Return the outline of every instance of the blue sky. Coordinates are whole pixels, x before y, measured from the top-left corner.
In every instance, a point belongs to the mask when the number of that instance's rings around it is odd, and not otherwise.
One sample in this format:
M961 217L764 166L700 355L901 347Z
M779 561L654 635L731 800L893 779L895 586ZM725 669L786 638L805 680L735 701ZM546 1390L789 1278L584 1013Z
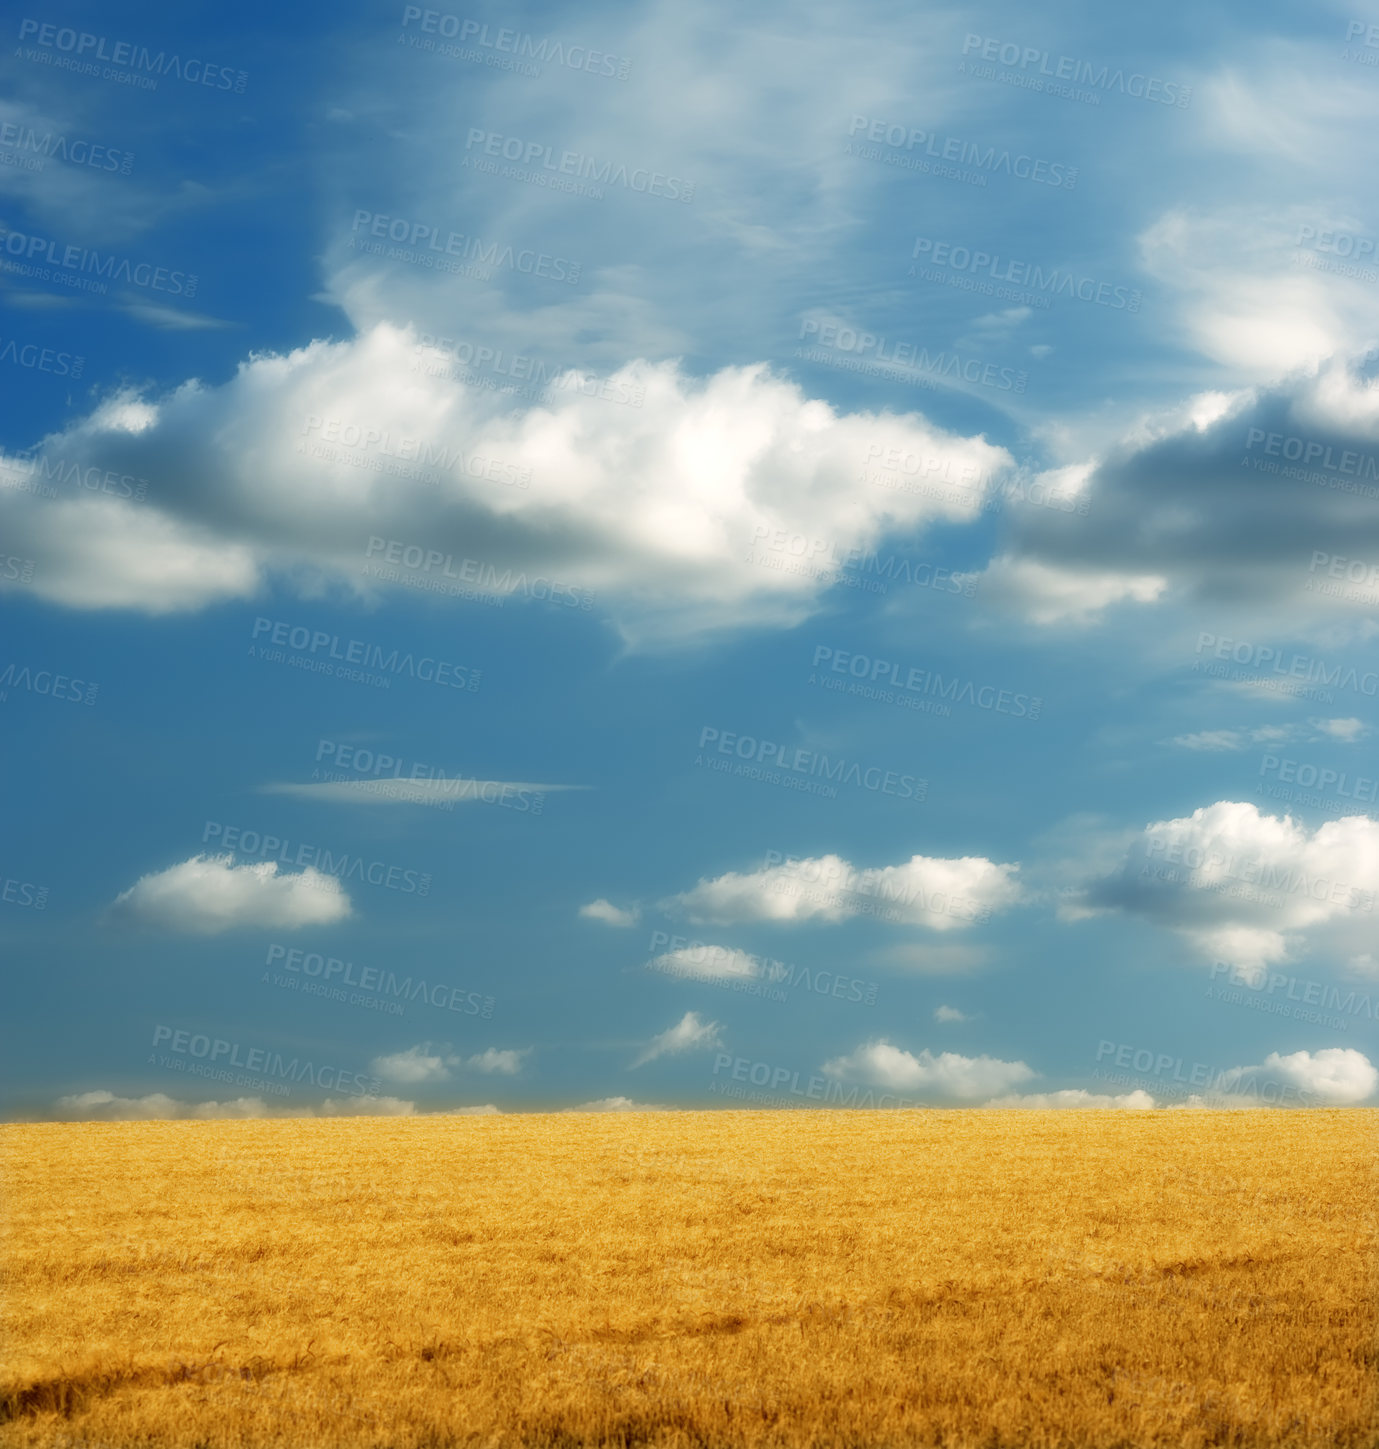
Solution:
M2 1082L9 1116L79 1118L721 1106L1335 1106L1376 1098L1379 630L1379 223L1370 188L1379 118L1379 11L1357 7L977 8L259 6L187 14L66 4L11 19L0 113L0 466L7 810L0 917L12 997Z

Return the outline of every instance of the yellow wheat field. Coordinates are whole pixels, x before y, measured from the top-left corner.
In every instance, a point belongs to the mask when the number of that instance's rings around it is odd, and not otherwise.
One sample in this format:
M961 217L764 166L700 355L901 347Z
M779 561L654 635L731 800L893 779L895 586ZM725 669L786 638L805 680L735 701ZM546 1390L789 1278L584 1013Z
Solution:
M363 1446L408 1449L449 1445L884 1446L1372 1446L1376 1444L1375 1151L1379 1114L1363 1111L1204 1112L796 1111L26 1125L5 1128L3 1445Z

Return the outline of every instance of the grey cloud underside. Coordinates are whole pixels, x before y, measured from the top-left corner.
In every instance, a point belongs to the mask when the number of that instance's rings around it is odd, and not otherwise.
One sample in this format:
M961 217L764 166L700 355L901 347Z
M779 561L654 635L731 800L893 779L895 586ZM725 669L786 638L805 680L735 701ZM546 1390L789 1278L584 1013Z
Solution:
M1072 571L1163 574L1199 600L1224 603L1261 601L1301 589L1313 549L1350 557L1379 557L1379 498L1345 490L1346 482L1363 489L1366 465L1379 470L1379 391L1372 368L1353 371L1336 359L1314 376L1301 376L1247 397L1202 431L1190 424L1168 436L1110 453L1091 474L1086 517L1033 507L1022 512L1007 547L1009 555ZM1328 487L1254 467L1252 461L1304 468L1266 450L1264 440L1247 447L1251 429L1331 449L1328 468L1314 459L1305 469L1339 485ZM1344 381L1345 397L1328 395L1331 385ZM1370 475L1367 487L1379 490L1379 476ZM1345 453L1358 455L1345 466L1340 463Z

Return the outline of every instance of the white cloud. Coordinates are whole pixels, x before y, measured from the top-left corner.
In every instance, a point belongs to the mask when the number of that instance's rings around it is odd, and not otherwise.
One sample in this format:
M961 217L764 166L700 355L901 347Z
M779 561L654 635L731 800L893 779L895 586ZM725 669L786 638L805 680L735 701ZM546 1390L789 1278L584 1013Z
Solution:
M1364 1054L1353 1048L1324 1048L1314 1054L1301 1050L1285 1056L1273 1051L1260 1065L1236 1067L1221 1075L1217 1085L1227 1093L1252 1084L1261 1076L1268 1080L1281 1080L1327 1104L1344 1106L1357 1104L1371 1097L1379 1085L1379 1072Z
M1253 803L1221 801L1181 818L1151 823L1139 834L1114 872L1086 884L1068 915L1112 910L1142 917L1182 934L1205 960L1230 962L1248 976L1259 976L1269 964L1288 958L1305 940L1352 954L1373 938L1375 893L1379 891L1379 821L1357 815L1323 823L1313 831L1291 817L1263 815Z
M415 333L383 323L350 342L315 342L286 356L256 355L218 388L191 382L150 404L125 394L44 441L39 452L58 498L12 485L0 489L0 521L13 548L37 563L31 581L5 581L71 607L175 611L254 594L271 572L303 588L333 584L365 597L427 581L426 569L398 566L401 583L365 569L362 540L378 536L486 565L485 589L518 594L537 576L591 592L614 613L627 637L668 639L744 625L792 626L819 606L826 584L801 574L763 569L744 560L754 534L763 528L832 539L839 550L873 547L886 532L978 518L983 496L977 488L935 498L868 486L858 478L869 447L943 459L984 476L1009 464L1009 455L981 439L949 436L916 414L839 414L761 364L726 368L706 379L687 378L673 362L626 364L609 386L644 391L642 407L620 406L553 384L542 403L516 412L499 393L426 371ZM369 431L440 457L431 487L353 464L372 455L360 438ZM88 491L74 480L106 472L150 482L143 501ZM341 457L315 456L323 438Z
M1369 727L1357 718L1317 719L1309 722L1321 733L1337 741L1348 744L1357 742L1369 733Z
M589 787L512 781L484 780L456 776L447 778L396 779L368 779L311 783L277 783L260 787L260 793L283 795L320 803L352 805L369 804L395 804L433 806L448 803L476 803L505 804L518 808L528 808L516 805L522 794L532 795L585 789Z
M939 931L959 929L1019 902L1024 894L1015 878L1019 865L999 865L979 856L950 859L915 856L900 865L860 870L834 854L817 858L785 861L745 875L733 872L711 879L701 879L693 889L662 901L662 909L696 923L726 925L754 922L842 921L861 915L874 915Z
M675 1110L655 1104L639 1103L625 1096L613 1096L584 1103L576 1107L563 1110L571 1112L635 1112Z
M715 1022L704 1022L695 1011L689 1011L673 1026L654 1037L631 1065L636 1068L665 1055L673 1055L695 1050L722 1050L721 1026Z
M526 1058L533 1049L503 1049L489 1048L484 1051L464 1059L462 1064L464 1069L483 1073L515 1076L521 1072Z
M729 979L754 979L764 974L757 957L739 949L704 944L686 947L657 956L649 963L649 968L675 975L714 981Z
M370 1064L370 1070L376 1077L408 1085L445 1081L449 1079L449 1068L456 1059L432 1051L428 1045L417 1045L399 1052L374 1058Z
M1013 1108L1038 1110L1067 1109L1151 1110L1155 1108L1155 1100L1149 1093L1141 1089L1118 1095L1099 1094L1080 1089L1065 1089L1050 1093L1028 1094L1014 1094L992 1099L982 1105L987 1108Z
M939 1023L963 1023L972 1019L959 1009L945 1005L940 1005L933 1013L934 1020Z
M972 1058L949 1052L934 1055L926 1048L916 1056L883 1040L870 1042L848 1055L827 1061L821 1070L832 1079L886 1088L895 1092L929 1092L969 1101L1005 1091L1036 1075L1024 1062L1009 1062L985 1056Z
M160 872L146 875L117 897L107 913L111 919L164 930L207 935L234 929L265 928L289 929L337 923L351 916L351 900L338 879L308 866L296 874L280 872L275 861L234 865L231 856L198 856Z
M1137 574L1093 567L1067 567L1007 554L993 559L979 575L983 598L1024 616L1039 625L1068 624L1087 625L1112 604L1127 602L1146 604L1156 602L1168 587L1168 579L1158 574Z
M358 327L382 317L423 319L430 330L483 341L511 353L586 359L684 353L703 338L761 336L857 254L856 216L889 204L891 171L844 154L849 114L904 115L922 93L929 124L971 107L970 86L930 37L905 36L880 12L840 12L815 3L761 7L748 27L733 8L713 0L694 9L655 0L619 14L604 10L595 18L604 49L633 58L629 76L613 84L547 68L538 106L530 89L480 66L458 87L442 63L404 47L369 48L356 70L370 81L340 104L362 118L376 114L378 94L415 94L431 125L411 128L404 152L377 125L354 126L326 192L339 198L325 227L325 298L339 305ZM465 217L465 229L495 241L546 240L546 249L585 261L580 287L481 284L358 250L347 206L371 204L359 175L386 175L391 212L437 222ZM462 165L467 128L478 125L566 146L582 153L685 178L699 187L690 205L629 195L596 206L546 189L503 182ZM687 258L712 259L721 253L732 265L712 265L713 286Z
M1367 727L1358 719L1350 718L1308 720L1309 729L1302 726L1274 725L1200 731L1174 737L1164 743L1199 752L1232 752L1242 750L1252 745L1279 746L1300 740L1349 744L1357 742L1367 733Z
M514 1076L519 1074L533 1048L513 1049L488 1048L481 1052L465 1057L445 1048L433 1047L431 1043L421 1043L396 1053L377 1056L369 1065L376 1077L411 1085L449 1081L453 1071L471 1071L480 1073Z
M600 921L608 925L621 928L629 927L635 924L640 916L640 910L636 907L625 909L618 908L606 899L600 898L578 908L580 918Z
M110 497L98 495L44 499L21 488L28 477L0 455L0 518L22 535L31 558L42 561L29 586L42 600L74 608L122 608L162 614L200 608L227 599L249 597L258 587L261 574L252 549L205 526Z
M55 1111L61 1120L104 1120L108 1121L254 1118L359 1115L382 1116L413 1115L415 1104L397 1098L368 1096L326 1099L317 1107L270 1104L259 1098L242 1098L224 1102L211 1101L199 1103L181 1101L160 1093L134 1098L118 1096L106 1089L60 1097L55 1104Z
M1331 229L1314 207L1247 204L1210 209L1181 207L1164 214L1139 238L1144 266L1165 290L1182 332L1197 351L1219 363L1228 376L1266 382L1337 353L1363 347L1377 312L1364 284L1298 264L1298 240L1302 225Z
M1235 752L1258 743L1277 744L1286 742L1290 732L1282 727L1263 727L1254 729L1200 731L1174 737L1166 743L1197 752Z
M327 1117L346 1116L407 1116L416 1115L415 1103L394 1097L363 1095L356 1097L327 1098L320 1104L319 1115Z

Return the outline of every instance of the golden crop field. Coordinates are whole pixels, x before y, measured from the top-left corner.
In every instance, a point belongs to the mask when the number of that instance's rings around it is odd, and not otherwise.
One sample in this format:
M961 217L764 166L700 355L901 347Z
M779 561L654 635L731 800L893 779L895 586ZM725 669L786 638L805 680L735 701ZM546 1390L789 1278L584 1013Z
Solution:
M31 1446L364 1446L423 1449L449 1445L892 1446L1370 1446L1376 1445L1375 1111L831 1111L817 1110L19 1125L5 1128L3 1444Z

